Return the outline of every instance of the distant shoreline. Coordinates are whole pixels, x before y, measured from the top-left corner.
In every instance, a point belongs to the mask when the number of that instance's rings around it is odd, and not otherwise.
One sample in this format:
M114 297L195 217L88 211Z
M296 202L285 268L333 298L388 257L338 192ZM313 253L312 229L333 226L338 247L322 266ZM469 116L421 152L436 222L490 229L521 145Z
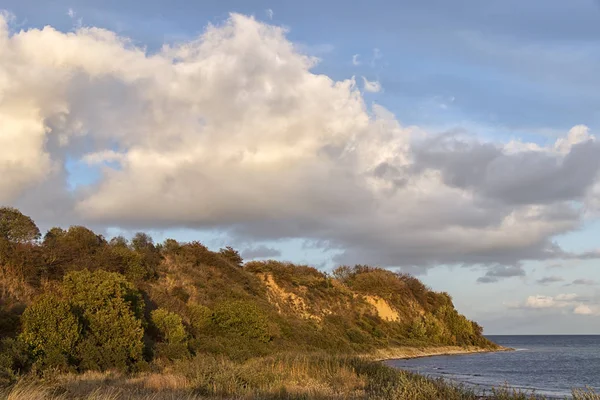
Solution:
M408 359L428 357L454 355L462 355L480 353L502 352L509 351L514 351L514 349L500 346L494 349L488 348L484 348L473 346L468 347L454 346L444 346L440 347L401 347L377 350L374 355L371 356L374 361L382 361L400 359Z

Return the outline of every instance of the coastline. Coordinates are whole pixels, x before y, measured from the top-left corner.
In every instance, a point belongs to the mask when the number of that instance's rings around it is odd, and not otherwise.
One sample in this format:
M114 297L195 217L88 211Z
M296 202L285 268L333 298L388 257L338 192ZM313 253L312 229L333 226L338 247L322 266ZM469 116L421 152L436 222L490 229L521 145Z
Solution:
M398 359L408 359L448 355L461 355L479 353L501 352L508 351L514 351L514 349L500 346L493 349L474 346L465 347L457 346L442 346L440 347L398 347L386 349L378 349L375 353L368 356L370 358L375 361L382 361Z

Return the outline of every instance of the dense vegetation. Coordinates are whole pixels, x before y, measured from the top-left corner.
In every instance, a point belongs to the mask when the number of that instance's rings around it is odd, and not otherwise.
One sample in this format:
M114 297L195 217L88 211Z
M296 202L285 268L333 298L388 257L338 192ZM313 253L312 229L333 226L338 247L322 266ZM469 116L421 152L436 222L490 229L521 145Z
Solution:
M29 378L43 379L44 385L57 384L64 390L82 377L99 376L119 382L134 378L146 391L153 380L168 379L158 386L204 395L285 398L309 397L370 398L475 398L469 392L387 368L367 360L365 356L404 347L449 346L492 348L496 346L483 337L481 327L455 311L449 294L433 292L414 277L368 266L341 266L330 275L308 266L270 261L244 262L238 252L228 246L216 252L197 242L181 243L171 239L157 245L147 234L137 233L130 242L121 236L109 240L84 227L52 228L42 237L33 220L10 208L0 208L0 385L13 385L12 396L21 389L25 394ZM45 390L43 385L34 390ZM67 397L76 397L73 391Z

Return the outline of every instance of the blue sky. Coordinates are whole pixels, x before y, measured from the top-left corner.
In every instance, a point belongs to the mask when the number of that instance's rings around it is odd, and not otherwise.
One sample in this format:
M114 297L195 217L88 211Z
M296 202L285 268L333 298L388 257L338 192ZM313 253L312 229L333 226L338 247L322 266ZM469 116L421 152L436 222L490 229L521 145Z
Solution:
M474 0L375 1L363 2L321 1L169 1L62 1L4 0L0 6L14 15L10 31L29 30L50 25L60 32L75 32L80 27L99 27L132 39L134 45L154 54L165 44L174 45L196 39L209 23L219 26L234 12L253 17L261 23L287 28L286 38L299 52L321 59L310 71L340 82L355 76L366 106L383 105L403 127L415 126L433 136L456 131L485 143L505 144L513 140L549 148L575 126L584 124L592 134L600 130L600 75L600 2L589 0L478 1ZM596 333L600 327L599 312L573 313L577 305L599 306L600 271L595 258L546 259L537 256L517 257L498 269L505 257L481 264L456 256L438 257L416 267L397 265L417 274L434 289L451 293L459 310L482 323L488 333ZM166 222L160 219L138 219L126 226L117 227L118 212L114 217L94 224L109 233L129 233L136 228L151 230L156 240L172 237L182 240L200 240L216 248L231 241L234 246L248 251L263 245L282 259L330 268L343 259L341 247L314 245L329 240L326 228L319 228L319 235L283 233L285 240L275 240L275 233L265 233L267 224L286 224L301 231L303 223L292 216L274 217L252 225L258 236L247 235L248 226L236 220L227 225L211 217L192 224L178 217ZM121 170L113 159L90 165L83 156L86 146L95 147L99 138L91 144L80 143L62 155L63 172L54 178L69 190L55 197L75 201L103 178L106 169ZM597 249L600 225L593 214L582 217L572 227L554 230L545 237L545 246L555 242L564 252L583 253ZM38 212L43 224L67 224L78 219L60 219ZM132 147L125 139L105 147L119 152ZM372 93L362 86L363 79L380 84L381 90ZM14 201L36 213L33 199L18 200ZM575 294L579 300L562 300L565 294ZM492 283L481 283L481 276L494 278ZM345 235L338 235L341 243L351 243ZM575 204L586 202L580 197L573 197ZM542 307L537 296L549 300Z

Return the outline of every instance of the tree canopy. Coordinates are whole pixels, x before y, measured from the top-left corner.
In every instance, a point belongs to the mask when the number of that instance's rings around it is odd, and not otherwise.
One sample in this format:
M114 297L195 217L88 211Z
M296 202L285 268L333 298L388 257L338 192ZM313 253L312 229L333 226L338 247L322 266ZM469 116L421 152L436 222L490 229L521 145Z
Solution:
M0 236L9 241L12 242L22 243L29 242L39 239L41 236L39 229L31 218L23 214L18 209L7 207L0 207Z

